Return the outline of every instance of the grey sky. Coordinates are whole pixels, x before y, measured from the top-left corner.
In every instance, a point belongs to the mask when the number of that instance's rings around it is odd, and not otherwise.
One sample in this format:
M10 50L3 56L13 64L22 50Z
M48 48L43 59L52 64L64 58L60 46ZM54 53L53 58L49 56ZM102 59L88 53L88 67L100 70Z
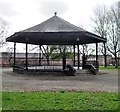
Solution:
M90 20L90 17L92 17L94 7L99 4L104 4L109 5L115 2L120 1L118 0L0 0L0 17L4 18L10 25L11 29L13 29L13 32L17 31L22 30L29 27L40 23L53 16L54 12L57 11L59 16L75 25L82 25L86 28L88 28Z
M16 11L13 9L13 7L12 7L12 3L9 2L6 2L6 1L4 2L4 1L2 1L0 2L0 16L4 15L4 16L12 16L12 15L16 15ZM9 8L8 7L9 7ZM9 10L8 10L9 9Z
M42 22L53 16L55 11L59 12L58 13L57 15L62 18L69 22L70 22L75 25L80 26L82 25L86 30L91 30L91 26L90 25L91 23L90 18L93 17L93 11L96 6L100 4L104 4L109 6L115 2L117 2L120 0L0 0L0 17L6 20L9 24L10 30L10 34L12 34L15 32L26 29L27 28L33 26Z
M55 1L47 1L49 2L45 1L44 1L40 3L41 7L40 6L40 11L42 15L50 17L51 15L52 17L53 12L57 11L59 14L63 14L69 10L69 8L66 3L65 3L62 1L57 1L53 0Z

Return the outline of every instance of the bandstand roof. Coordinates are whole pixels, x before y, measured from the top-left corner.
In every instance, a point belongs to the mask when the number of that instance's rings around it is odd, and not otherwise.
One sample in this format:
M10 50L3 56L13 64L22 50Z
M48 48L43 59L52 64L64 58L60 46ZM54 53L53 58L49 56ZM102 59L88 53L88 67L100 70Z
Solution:
M6 41L11 42L21 43L25 43L39 45L71 45L80 44L78 45L93 43L106 42L106 39L97 35L87 31L70 23L59 17L58 17L55 12L55 15L42 23L27 29L22 31L18 32L15 33L6 39Z

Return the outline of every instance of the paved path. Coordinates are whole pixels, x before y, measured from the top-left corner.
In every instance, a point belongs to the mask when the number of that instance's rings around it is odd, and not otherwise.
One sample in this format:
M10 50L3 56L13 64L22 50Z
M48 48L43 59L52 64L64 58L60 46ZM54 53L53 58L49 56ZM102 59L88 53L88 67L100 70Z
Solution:
M110 71L99 71L102 72L102 75L92 75L88 74L84 75L82 74L78 74L75 76L50 76L52 75L46 76L31 75L19 74L13 73L12 71L4 70L3 69L2 78L2 87L3 91L54 91L62 89L69 91L84 91L82 90L89 91L101 91L114 92L118 92L118 71L114 70Z

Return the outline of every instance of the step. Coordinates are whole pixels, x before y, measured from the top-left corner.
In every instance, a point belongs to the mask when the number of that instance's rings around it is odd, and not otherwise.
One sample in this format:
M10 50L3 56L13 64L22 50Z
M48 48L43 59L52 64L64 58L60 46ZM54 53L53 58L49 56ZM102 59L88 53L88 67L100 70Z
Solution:
M90 74L92 73L88 70L84 69L85 70L78 70L77 69L76 74Z

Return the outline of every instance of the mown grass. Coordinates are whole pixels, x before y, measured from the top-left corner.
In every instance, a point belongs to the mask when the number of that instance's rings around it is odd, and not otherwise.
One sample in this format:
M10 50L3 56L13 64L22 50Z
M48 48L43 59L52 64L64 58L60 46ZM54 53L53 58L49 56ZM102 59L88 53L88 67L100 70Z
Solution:
M120 66L117 67L119 68L115 68L115 66L109 66L105 67L103 66L99 66L99 69L102 70L116 70L120 69Z
M65 110L102 110L106 110L104 111L111 110L117 110L118 108L118 102L119 102L118 98L118 94L116 93L97 92L96 93L90 92L64 92L58 91L60 92L3 92L2 98L3 98L2 102L3 100L2 106L3 110L63 110L62 112Z

